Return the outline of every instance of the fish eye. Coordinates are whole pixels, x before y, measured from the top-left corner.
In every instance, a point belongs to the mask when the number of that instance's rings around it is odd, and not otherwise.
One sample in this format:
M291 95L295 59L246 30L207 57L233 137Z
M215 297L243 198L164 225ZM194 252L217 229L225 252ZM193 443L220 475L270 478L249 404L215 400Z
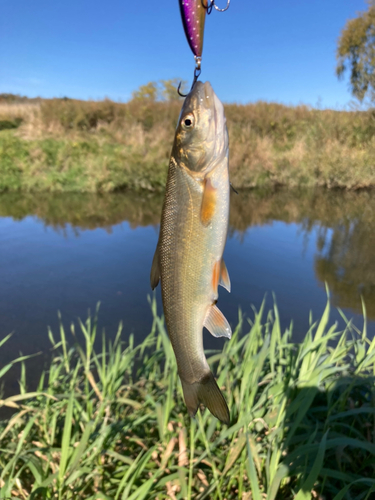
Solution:
M195 123L194 117L193 114L189 114L185 116L182 121L182 126L185 130L189 130L193 128Z

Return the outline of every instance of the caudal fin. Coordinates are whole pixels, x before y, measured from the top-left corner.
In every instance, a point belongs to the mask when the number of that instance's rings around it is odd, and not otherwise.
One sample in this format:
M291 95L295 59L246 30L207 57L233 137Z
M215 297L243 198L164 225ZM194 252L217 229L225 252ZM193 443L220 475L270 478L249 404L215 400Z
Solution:
M212 414L222 422L228 425L230 424L230 416L228 406L216 382L212 372L210 372L199 382L188 384L181 379L184 395L185 402L189 412L192 417L196 414L200 403L207 407Z

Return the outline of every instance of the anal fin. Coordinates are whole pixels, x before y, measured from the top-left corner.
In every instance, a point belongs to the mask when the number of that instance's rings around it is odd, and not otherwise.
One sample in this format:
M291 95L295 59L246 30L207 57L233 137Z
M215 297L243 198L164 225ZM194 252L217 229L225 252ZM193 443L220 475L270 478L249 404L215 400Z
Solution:
M220 285L225 288L228 292L231 292L231 284L229 274L227 268L225 264L224 259L222 259L221 262L220 276L219 285Z
M231 338L232 331L230 326L227 320L221 311L214 305L210 306L205 319L204 325L210 332L214 337L222 337Z
M154 290L157 286L160 280L160 261L159 242L158 242L153 259L150 276L150 281L152 290Z

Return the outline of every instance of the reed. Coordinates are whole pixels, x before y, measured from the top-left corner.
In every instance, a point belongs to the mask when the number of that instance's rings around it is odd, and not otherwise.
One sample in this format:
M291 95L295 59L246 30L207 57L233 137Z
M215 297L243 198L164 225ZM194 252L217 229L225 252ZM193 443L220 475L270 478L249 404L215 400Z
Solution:
M310 318L310 328L301 344L291 343L291 329L281 332L277 307L265 314L263 305L247 323L240 313L238 325L222 352L208 352L209 363L217 374L231 410L231 426L223 426L205 410L191 421L184 405L174 357L162 320L157 314L155 301L150 301L154 317L151 333L141 345L136 345L133 335L125 345L121 339L121 324L114 341L107 341L103 333L100 350L96 350L98 331L95 317L79 324L80 333L71 327L77 343L69 346L62 325L57 336L49 332L53 356L34 393L27 391L25 360L21 358L0 369L0 378L16 363L21 363L20 393L2 400L0 406L14 409L13 416L0 422L0 497L39 499L200 499L292 499L329 498L335 500L350 498L371 499L375 491L375 385L375 341L366 336L366 318L361 332L347 319L345 330L340 332L329 323L330 303L318 322Z

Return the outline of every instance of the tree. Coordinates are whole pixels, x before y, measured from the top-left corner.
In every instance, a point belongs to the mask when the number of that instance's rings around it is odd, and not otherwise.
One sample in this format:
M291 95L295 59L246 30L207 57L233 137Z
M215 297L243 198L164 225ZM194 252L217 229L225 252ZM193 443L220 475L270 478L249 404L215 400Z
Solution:
M132 99L134 100L151 102L160 101L167 101L169 102L178 100L182 98L177 91L180 81L181 81L180 93L186 93L187 83L186 81L175 78L168 80L162 80L158 82L150 82L145 85L140 86L137 90L132 93Z
M338 41L336 74L339 78L342 77L346 70L350 68L350 83L352 94L362 102L366 95L369 95L371 100L375 102L375 0L369 0L368 5L368 10L360 13L356 18L349 20L342 31Z
M137 90L132 93L132 97L134 100L149 101L154 102L157 100L158 96L158 86L156 82L150 82L146 84L141 86L140 86L138 90Z

